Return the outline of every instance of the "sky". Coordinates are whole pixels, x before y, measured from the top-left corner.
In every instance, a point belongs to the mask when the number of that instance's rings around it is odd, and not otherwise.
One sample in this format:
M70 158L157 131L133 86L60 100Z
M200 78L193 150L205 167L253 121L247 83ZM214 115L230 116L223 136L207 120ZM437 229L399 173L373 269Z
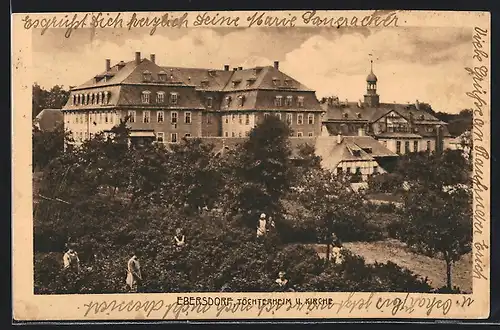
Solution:
M246 68L261 65L273 65L273 61L279 61L281 70L315 91L318 98L326 96L338 96L340 100L357 101L363 98L366 88L366 77L370 70L370 58L373 62L373 70L378 78L378 92L381 102L413 103L417 101L431 103L434 110L452 113L471 107L471 100L464 94L470 89L471 79L464 67L470 67L472 60L472 33L470 29L456 28L407 28L397 27L380 29L356 27L335 29L329 28L195 28L157 30L153 36L149 36L149 29L97 29L76 29L68 39L64 37L65 29L49 29L42 36L39 30L33 30L33 64L35 82L47 89L55 85L78 86L105 69L105 59L110 57L112 66L121 60L128 61L133 60L135 51L140 51L143 57L149 58L150 53L156 54L156 63L161 65L212 68L223 68L224 64Z

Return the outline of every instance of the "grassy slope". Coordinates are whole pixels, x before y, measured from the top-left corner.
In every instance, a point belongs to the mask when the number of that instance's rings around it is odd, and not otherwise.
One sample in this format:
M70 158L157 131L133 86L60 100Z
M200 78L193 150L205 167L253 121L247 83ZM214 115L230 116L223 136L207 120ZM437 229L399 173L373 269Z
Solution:
M367 263L379 262L384 263L391 261L402 267L405 267L417 274L428 278L432 286L436 288L446 285L446 269L445 262L441 259L433 258L411 252L403 243L393 239L386 239L388 240L373 242L352 242L344 243L344 247L354 253L363 257ZM452 285L460 287L461 291L472 292L472 262L471 253L463 256L461 260L454 265L452 269ZM314 247L321 257L325 257L326 246L317 244Z

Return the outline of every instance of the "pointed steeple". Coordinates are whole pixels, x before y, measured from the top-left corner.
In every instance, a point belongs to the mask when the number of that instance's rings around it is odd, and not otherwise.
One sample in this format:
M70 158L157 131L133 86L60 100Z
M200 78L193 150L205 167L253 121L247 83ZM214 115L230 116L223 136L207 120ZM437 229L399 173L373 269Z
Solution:
M366 79L367 82L371 82L376 83L378 80L376 76L373 72L373 60L370 60L370 72Z

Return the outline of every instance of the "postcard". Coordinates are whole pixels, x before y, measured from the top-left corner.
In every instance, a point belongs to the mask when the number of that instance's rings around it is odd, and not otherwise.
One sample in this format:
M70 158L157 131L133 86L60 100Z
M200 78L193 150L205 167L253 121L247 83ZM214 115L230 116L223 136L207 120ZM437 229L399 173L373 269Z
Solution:
M391 318L481 319L489 316L490 264L490 16L489 12L417 11L300 11L18 13L12 15L12 40L13 290L13 319L17 321L180 320Z

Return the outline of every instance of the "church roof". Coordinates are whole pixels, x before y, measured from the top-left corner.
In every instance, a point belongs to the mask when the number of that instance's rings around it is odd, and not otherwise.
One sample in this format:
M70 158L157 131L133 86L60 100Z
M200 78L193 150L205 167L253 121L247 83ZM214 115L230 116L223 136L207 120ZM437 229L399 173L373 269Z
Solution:
M367 82L377 82L378 79L377 79L376 75L372 72L370 72L366 79Z

